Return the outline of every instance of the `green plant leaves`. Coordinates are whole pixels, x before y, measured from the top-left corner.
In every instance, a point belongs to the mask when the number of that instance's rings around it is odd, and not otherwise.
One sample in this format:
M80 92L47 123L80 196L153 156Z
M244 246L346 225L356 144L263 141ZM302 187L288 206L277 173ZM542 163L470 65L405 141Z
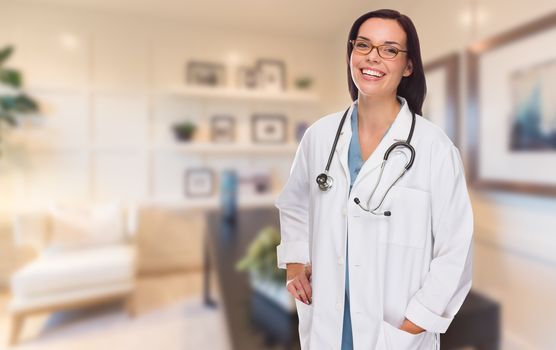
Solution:
M8 46L0 50L0 66L10 57L13 52L13 48L12 46Z
M17 69L3 68L4 64L12 54L14 50L13 46L8 46L0 49L0 84L6 86L5 95L0 95L0 122L3 121L12 126L17 126L17 120L15 116L18 112L22 114L31 113L38 111L38 104L29 96L17 90L22 87L23 81L22 75ZM9 88L13 88L13 94Z
M250 245L244 258L237 263L236 268L241 271L245 270L249 270L266 279L271 279L280 282L285 280L286 276L286 271L277 267L277 255L276 248L280 243L280 234L278 229L272 226L267 226L261 230L257 236Z
M22 84L22 77L20 72L16 70L0 68L0 83L10 86L14 88L20 88Z

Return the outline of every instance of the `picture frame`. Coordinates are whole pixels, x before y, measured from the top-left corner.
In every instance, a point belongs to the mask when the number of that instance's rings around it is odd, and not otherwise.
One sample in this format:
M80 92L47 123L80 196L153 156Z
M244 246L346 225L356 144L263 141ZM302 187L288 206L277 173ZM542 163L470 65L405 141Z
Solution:
M239 190L242 195L260 195L271 192L272 182L271 175L270 171L266 170L254 170L250 169L248 170L244 170L238 175L240 176L239 183Z
M234 142L235 138L235 129L236 121L234 117L230 115L216 115L210 118L210 138L212 142L217 143L230 143Z
M256 67L241 66L237 68L237 87L241 89L256 89L258 86L258 72Z
M424 68L427 85L427 93L425 102L423 106L423 116L442 128L446 134L452 141L456 147L460 147L460 133L461 129L459 92L459 86L460 82L459 78L460 58L458 53L454 53L442 57L425 64Z
M224 64L211 62L193 61L187 62L186 71L186 81L188 85L214 87L222 86L226 85L226 68Z
M213 170L209 168L191 168L185 170L185 193L186 197L193 198L203 198L212 196L215 192L215 175Z
M556 48L552 45L556 40L556 13L545 17L507 32L476 43L469 47L467 53L468 73L469 119L468 123L469 155L469 177L472 184L479 189L500 190L549 196L556 196L556 148L545 142L544 137L550 131L556 136L556 126L546 130L541 129L543 120L556 119L554 113L547 110L535 91L540 88L545 94L544 99L556 100L556 88L546 88L553 85L556 63ZM516 148L512 146L516 141L532 135L546 147Z
M254 143L263 143L270 144L285 143L287 138L287 119L284 115L274 114L256 114L251 117L252 133L252 139Z
M258 77L257 82L259 89L266 91L277 92L281 92L286 90L286 66L284 61L273 59L259 59L256 63L256 68Z

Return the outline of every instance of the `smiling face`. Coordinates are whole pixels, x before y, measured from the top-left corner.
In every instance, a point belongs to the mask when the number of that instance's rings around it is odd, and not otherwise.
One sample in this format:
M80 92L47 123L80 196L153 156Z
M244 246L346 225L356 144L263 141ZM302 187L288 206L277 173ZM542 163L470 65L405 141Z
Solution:
M378 49L374 48L371 52L365 55L358 52L354 49L351 54L350 61L351 76L355 85L359 91L359 98L366 96L375 97L395 98L398 86L403 76L410 76L412 72L412 64L408 57L406 52L399 52L394 58L386 59L379 56ZM390 19L374 18L370 18L363 23L359 29L356 39L364 39L371 45L380 45L387 44L402 50L407 50L407 44L406 35L403 29L397 21Z

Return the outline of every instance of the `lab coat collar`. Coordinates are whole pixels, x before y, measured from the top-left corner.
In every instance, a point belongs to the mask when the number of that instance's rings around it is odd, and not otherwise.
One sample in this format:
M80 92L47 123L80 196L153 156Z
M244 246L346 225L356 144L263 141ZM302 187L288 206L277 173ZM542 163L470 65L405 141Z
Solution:
M401 109L392 124L390 128L370 157L364 162L354 186L362 178L375 170L382 163L384 155L387 150L394 142L406 140L411 127L412 115L407 102L402 96L397 96L402 103ZM352 134L351 124L349 120L354 107L359 102L356 99L351 105L348 111L336 149L336 153L339 158L347 178L349 179L349 168L347 162L348 156L347 154Z

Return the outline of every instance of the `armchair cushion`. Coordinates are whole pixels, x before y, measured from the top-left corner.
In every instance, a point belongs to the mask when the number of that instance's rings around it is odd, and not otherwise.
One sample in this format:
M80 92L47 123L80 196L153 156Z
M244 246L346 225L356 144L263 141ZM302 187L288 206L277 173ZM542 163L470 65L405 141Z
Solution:
M31 297L49 294L89 288L102 285L116 284L122 282L133 282L135 271L135 250L132 245L122 244L64 252L54 255L44 255L33 261L12 275L11 284L12 294L21 297Z
M57 206L50 208L51 222L51 235L48 244L42 254L47 254L58 253L64 251L87 248L98 246L117 244L124 243L126 236L124 218L124 212L122 206L116 203L92 207L91 209L80 209L57 207Z

